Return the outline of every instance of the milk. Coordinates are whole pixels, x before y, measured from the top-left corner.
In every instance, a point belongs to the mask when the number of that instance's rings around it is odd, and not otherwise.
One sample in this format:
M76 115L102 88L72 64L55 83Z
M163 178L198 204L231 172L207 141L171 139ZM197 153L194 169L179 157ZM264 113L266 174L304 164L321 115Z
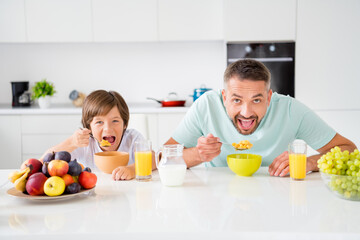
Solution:
M186 165L184 164L176 164L172 165L168 164L169 165L160 165L158 168L159 173L162 184L166 186L179 186L183 184L184 179L186 172Z

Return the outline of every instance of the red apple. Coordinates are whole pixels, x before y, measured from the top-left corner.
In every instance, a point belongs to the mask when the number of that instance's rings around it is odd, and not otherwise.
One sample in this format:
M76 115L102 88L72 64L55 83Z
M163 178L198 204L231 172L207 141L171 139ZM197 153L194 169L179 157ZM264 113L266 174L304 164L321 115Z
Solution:
M67 186L75 182L73 178L70 174L66 174L63 176L62 177L65 183L65 186Z
M44 193L44 183L46 182L47 178L43 173L39 172L38 172L31 175L26 183L26 190L29 194L34 196L39 195L43 195Z
M23 162L20 168L21 170L27 168L25 167L28 167L26 166L31 164L33 167L31 171L29 172L28 176L30 176L35 173L37 172L41 172L42 170L42 162L37 159L31 158Z
M83 171L79 176L79 181L80 185L86 189L88 189L93 188L96 184L97 180L97 176L93 173L87 172L88 171Z
M57 176L61 177L67 174L69 167L68 163L66 161L60 160L52 160L48 165L48 171L50 176Z

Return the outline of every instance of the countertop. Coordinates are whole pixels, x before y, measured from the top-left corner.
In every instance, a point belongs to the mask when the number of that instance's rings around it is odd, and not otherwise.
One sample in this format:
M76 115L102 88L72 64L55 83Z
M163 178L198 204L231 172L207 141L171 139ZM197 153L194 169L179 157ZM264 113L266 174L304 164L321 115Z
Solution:
M198 167L187 171L184 185L180 187L162 187L157 171L153 171L153 178L151 182L123 181L114 182L109 174L97 173L98 181L93 193L75 197L69 200L40 202L19 199L5 193L13 185L10 183L0 186L0 239L81 239L218 239L360 239L360 202L349 201L338 198L327 189L318 173L309 173L304 181L294 181L288 178L270 177L266 167L262 167L251 177L238 177L227 168L204 168ZM6 182L7 176L10 170L0 170L0 184Z
M2 103L0 106L0 115L29 115L66 114L81 114L81 107L76 107L70 103L58 104L52 104L49 108L45 109L41 109L38 105L34 105L29 107L12 107L11 104L6 104ZM186 113L189 108L188 104L184 107L161 107L161 104L156 103L128 103L129 110L131 114L142 113Z

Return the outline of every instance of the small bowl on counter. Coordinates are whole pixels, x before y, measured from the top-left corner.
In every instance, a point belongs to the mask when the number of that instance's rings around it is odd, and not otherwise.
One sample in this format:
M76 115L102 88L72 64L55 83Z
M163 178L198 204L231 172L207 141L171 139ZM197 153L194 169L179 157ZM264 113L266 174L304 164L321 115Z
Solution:
M227 163L229 167L233 172L239 176L251 176L260 168L262 160L262 156L254 154L231 154L227 156Z
M94 160L95 164L99 170L100 169L103 173L111 174L114 169L120 166L127 166L129 159L129 153L125 152L112 151L108 151L104 152L94 153Z
M354 176L341 175L329 174L322 172L320 172L321 177L327 187L332 193L338 197L343 199L356 201L360 201L360 177Z

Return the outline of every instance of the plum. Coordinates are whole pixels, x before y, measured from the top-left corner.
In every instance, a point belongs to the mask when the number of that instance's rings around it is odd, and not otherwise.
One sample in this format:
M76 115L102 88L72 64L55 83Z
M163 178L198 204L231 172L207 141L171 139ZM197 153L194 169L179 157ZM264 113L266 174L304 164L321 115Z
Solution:
M73 159L75 160L69 162L69 167L68 174L70 174L72 176L76 176L80 175L81 171L82 173L82 168L80 164L79 163L78 164L76 159Z
M71 154L69 152L65 151L58 151L60 152L56 152L55 155L55 159L60 160L61 160L65 161L69 163L71 159Z
M44 162L43 166L42 167L42 172L46 177L50 177L48 170L48 166L49 162Z
M86 171L91 173L91 169L89 167L85 167L83 171Z
M45 162L49 162L55 159L55 152L51 152L49 153L48 153L44 156L43 160L44 164Z
M73 183L67 186L66 188L66 192L70 194L72 194L80 192L81 188L81 185L80 184L75 182L76 183Z

